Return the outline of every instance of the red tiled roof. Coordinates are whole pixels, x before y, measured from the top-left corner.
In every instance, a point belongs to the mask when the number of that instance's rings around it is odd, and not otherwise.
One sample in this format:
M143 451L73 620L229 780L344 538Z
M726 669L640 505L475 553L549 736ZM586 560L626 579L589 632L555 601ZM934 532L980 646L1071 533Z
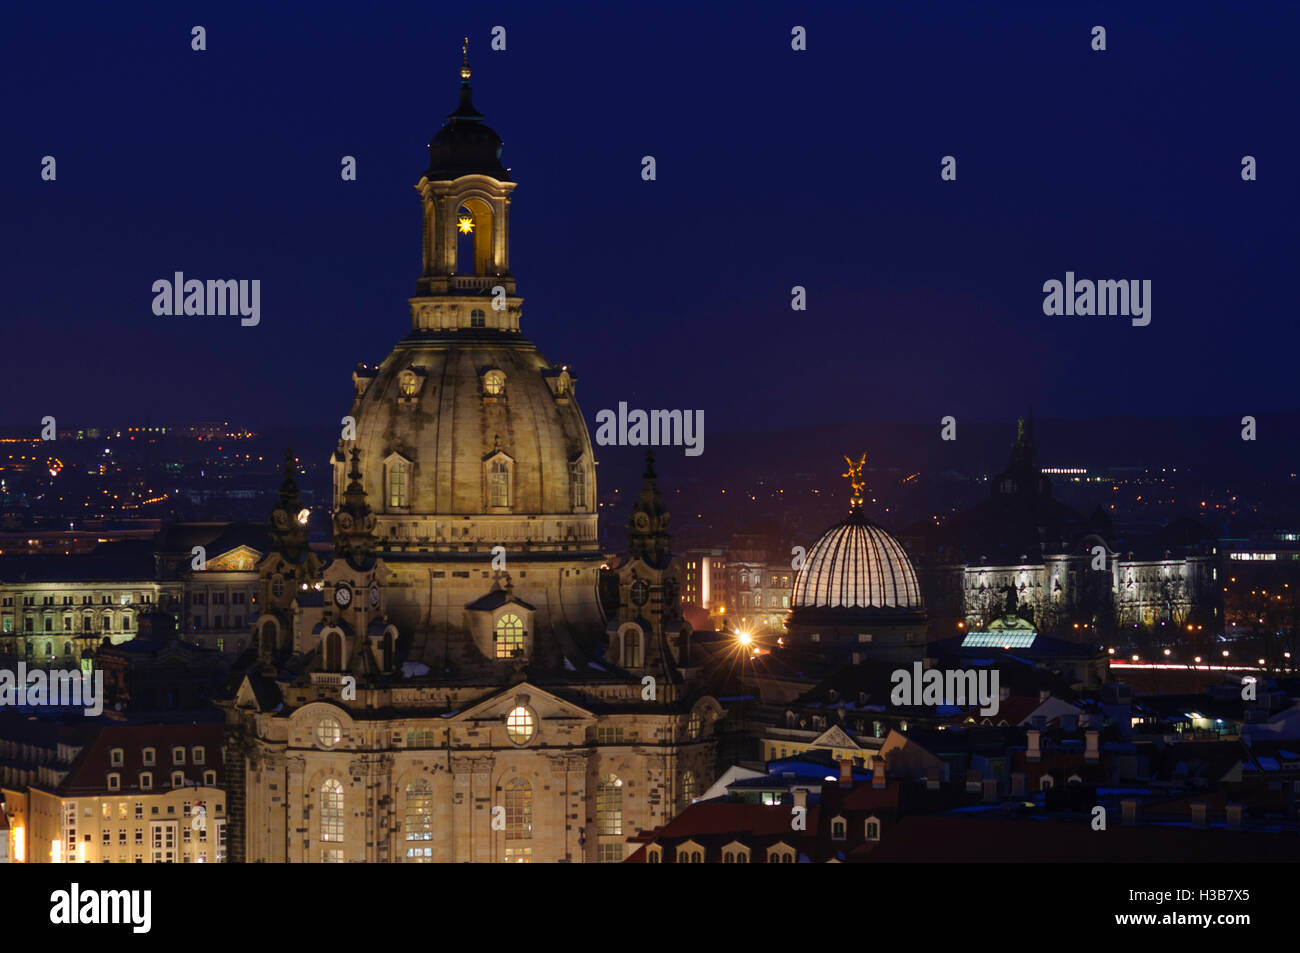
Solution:
M74 764L61 789L64 794L108 793L107 777L112 771L121 774L121 792L139 791L139 772L147 771L153 774L153 792L170 790L172 772L184 772L186 784L201 784L205 770L216 772L216 787L224 782L222 750L224 727L220 722L199 724L149 725L106 724ZM185 748L184 764L172 764L172 749L175 745ZM116 748L122 748L122 765L112 765L110 751ZM144 749L154 748L156 762L152 765L144 765ZM193 755L195 746L204 750L203 763L195 765Z

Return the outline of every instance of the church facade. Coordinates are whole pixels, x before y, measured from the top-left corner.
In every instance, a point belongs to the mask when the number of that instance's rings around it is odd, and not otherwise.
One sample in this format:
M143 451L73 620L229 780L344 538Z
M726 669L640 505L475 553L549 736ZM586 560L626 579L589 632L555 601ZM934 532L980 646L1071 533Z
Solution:
M668 521L650 464L629 528L629 553L609 572L598 545L594 454L575 395L576 375L549 362L520 331L521 304L510 269L509 213L515 183L500 161L501 142L472 104L468 58L461 69L460 104L429 144L430 165L416 185L422 208L423 270L409 304L412 328L381 364L359 366L334 463L333 552L311 550L291 457L272 520L270 549L258 564L260 588L251 622L252 643L225 702L230 858L233 862L617 862L627 856L627 837L667 822L714 780L714 726L725 714L716 700L700 692L679 604L681 565L669 552Z

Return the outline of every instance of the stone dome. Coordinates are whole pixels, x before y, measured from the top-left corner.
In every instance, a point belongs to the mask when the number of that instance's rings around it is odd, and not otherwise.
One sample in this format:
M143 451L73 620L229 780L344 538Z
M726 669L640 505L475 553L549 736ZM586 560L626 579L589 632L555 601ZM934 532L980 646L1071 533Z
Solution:
M595 543L595 467L589 435L573 392L574 380L566 369L551 365L530 342L515 333L467 330L437 334L415 333L400 342L378 368L362 366L354 376L357 395L352 409L363 484L376 517L381 548L411 533L460 549L465 543L489 540L494 544ZM341 453L335 455L336 500L346 485L346 462ZM505 495L496 498L492 484L496 472L504 473ZM468 523L448 524L445 517L480 517L473 528ZM437 526L417 522L440 516Z
M828 530L808 552L803 568L796 575L792 602L794 609L837 609L922 611L924 607L920 588L911 561L903 548L889 533L865 518L856 506L847 519Z

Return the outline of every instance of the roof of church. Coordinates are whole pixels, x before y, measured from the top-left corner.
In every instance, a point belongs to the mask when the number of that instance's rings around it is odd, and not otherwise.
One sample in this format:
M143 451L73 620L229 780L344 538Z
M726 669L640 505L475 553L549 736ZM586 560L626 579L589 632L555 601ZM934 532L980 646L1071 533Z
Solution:
M473 105L467 52L461 71L462 79L459 104L448 116L446 122L429 143L430 167L424 174L430 181L451 180L468 174L484 174L501 181L510 181L509 171L501 164L502 142L498 134L484 123L484 116Z
M889 533L866 518L860 506L854 506L848 518L827 531L809 551L803 567L796 576L792 601L794 607L921 610L924 606L920 588L909 557L903 548Z

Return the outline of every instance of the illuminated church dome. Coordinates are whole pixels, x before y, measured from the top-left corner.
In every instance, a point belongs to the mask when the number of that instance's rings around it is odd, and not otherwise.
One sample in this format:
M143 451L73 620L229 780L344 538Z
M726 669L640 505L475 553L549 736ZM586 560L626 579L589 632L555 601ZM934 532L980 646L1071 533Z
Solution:
M861 471L865 458L856 465L849 461L853 492L850 514L845 520L829 529L810 549L795 579L791 612L788 623L792 644L823 649L851 646L879 655L912 652L925 644L926 614L917 575L904 548L887 532L867 519L863 512Z
M911 561L902 547L891 535L864 517L861 507L855 507L848 518L825 533L808 553L804 567L796 577L792 603L796 607L921 610L923 606L920 590Z
M516 647L530 665L558 669L602 651L605 624L596 592L603 553L598 540L595 461L591 440L575 395L576 378L567 366L551 364L520 331L522 304L510 266L509 216L514 183L500 163L500 140L470 103L468 62L461 69L461 103L430 144L431 164L415 186L421 197L423 265L410 306L411 330L379 365L360 364L353 375L353 398L334 457L334 496L339 513L353 479L368 497L376 551L395 578L387 610L402 631L414 633L409 657L454 674L511 665ZM505 650L501 627L524 635Z

